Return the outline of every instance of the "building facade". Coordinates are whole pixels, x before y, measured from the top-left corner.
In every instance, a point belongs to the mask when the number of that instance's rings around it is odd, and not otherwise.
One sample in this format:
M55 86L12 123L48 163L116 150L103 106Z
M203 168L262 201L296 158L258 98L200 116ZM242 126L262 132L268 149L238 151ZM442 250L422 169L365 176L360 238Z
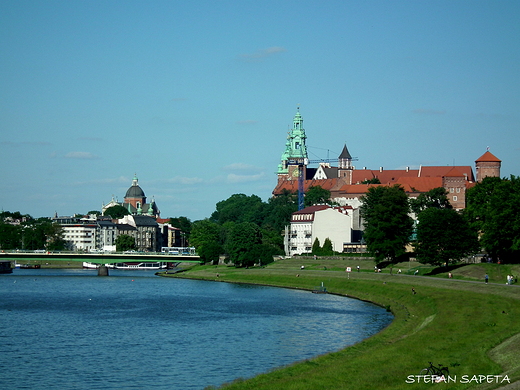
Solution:
M352 208L348 206L339 206L333 207L326 205L315 205L300 210L292 214L290 225L285 228L284 241L285 252L287 256L299 255L311 252L313 244L317 238L322 246L327 237L332 242L333 250L337 252L343 252L344 245L352 242L353 222L352 216L353 212Z

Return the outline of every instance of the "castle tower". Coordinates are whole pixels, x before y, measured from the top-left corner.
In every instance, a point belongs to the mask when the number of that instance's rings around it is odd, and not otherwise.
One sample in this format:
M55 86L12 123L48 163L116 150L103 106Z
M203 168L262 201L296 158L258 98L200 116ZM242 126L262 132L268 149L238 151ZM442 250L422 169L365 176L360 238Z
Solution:
M477 182L481 182L485 177L500 177L501 160L488 151L475 161L476 171L476 178Z
M352 157L349 152L345 144L343 149L341 153L338 158L338 178L343 182L348 185L352 184L352 172L353 168L352 163Z
M306 143L306 135L303 126L303 119L298 109L295 115L293 121L293 126L288 135L284 152L282 153L281 162L278 167L278 171L277 172L279 179L292 180L297 180L300 174L299 167L303 169L303 174L305 179L305 169L307 164L308 158Z

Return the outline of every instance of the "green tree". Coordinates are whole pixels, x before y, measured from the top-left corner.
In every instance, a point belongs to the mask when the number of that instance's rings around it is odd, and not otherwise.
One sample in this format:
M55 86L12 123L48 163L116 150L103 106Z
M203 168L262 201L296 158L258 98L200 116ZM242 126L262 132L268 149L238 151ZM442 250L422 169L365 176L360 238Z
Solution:
M327 237L324 241L324 243L321 249L322 253L322 256L330 256L334 254L333 246L331 240Z
M132 250L135 250L136 248L135 238L129 235L123 234L122 234L117 237L115 241L116 247L116 251L121 252Z
M322 250L319 239L316 237L313 243L311 251L312 254L317 256L321 255L322 251Z
M422 211L428 208L447 209L451 209L452 207L449 201L448 197L448 193L446 189L442 187L438 187L440 188L435 188L425 193L421 193L416 199L409 199L411 210L417 215Z
M391 263L397 263L406 251L406 246L412 233L413 221L409 214L409 206L407 196L403 188L398 185L388 187L384 186L371 187L368 191L362 198L361 215L363 219L364 227L364 232L363 236L366 243L368 251L373 254L378 262L385 260Z
M417 240L415 244L415 249L418 260L422 263L426 263L434 265L441 265L455 263L467 256L476 253L478 246L478 241L477 236L460 213L450 208L441 208L431 207L421 211L418 217L417 234Z
M192 228L190 238L190 244L195 247L197 252L203 261L214 261L221 254L223 254L223 240L221 236L222 227L218 224L208 219L196 221L192 224Z
M230 261L238 267L245 266L252 266L255 262L255 256L258 252L257 246L262 244L260 231L257 225L251 222L243 222L241 223L237 223L233 225L228 235L226 242L226 251L229 257Z
M332 193L328 190L324 189L320 186L311 186L305 193L304 203L305 207L307 207L318 204L331 204L330 198Z
M100 216L101 214L101 212L97 210L92 210L88 212L87 215L93 215Z
M245 222L251 222L260 226L263 220L265 211L265 203L262 202L261 198L255 195L247 196L244 194L235 194L226 200L221 201L216 204L216 211L213 212L209 219L217 223L222 224L229 221L238 223Z
M181 233L184 237L186 241L186 245L189 245L190 240L190 236L192 228L192 223L190 219L186 217L182 216L174 218L170 218L169 223L173 226L181 230Z
M298 201L297 194L289 191L285 189L279 196L269 198L265 210L264 219L262 223L263 228L274 231L278 237L282 237L279 235L290 222L293 213L298 210Z
M484 249L491 255L494 260L504 262L518 262L520 258L520 178L512 175L509 179L487 177L468 191L467 196L467 206L465 213L472 226L480 235L480 242Z
M113 219L118 219L122 218L126 215L129 215L130 213L126 208L120 205L116 205L111 207L110 207L105 210L104 215L109 216Z
M197 249L197 252L200 257L205 263L210 262L217 265L221 254L225 253L222 246L219 242L211 241L205 243L201 247L200 245L200 249Z
M55 222L54 223L46 222L43 228L45 232L47 239L47 249L53 251L57 251L64 250L66 246L66 243L63 237L63 229L61 225Z
M23 232L21 226L9 224L4 222L0 219L0 249L5 250L18 249L22 249L22 236Z

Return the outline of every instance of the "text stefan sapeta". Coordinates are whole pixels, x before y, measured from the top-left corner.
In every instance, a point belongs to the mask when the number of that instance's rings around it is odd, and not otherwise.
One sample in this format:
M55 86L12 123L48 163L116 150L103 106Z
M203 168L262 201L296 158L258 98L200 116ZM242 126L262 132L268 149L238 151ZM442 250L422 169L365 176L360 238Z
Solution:
M454 376L448 375L447 376L443 375L442 376L436 375L408 375L405 382L409 384L418 383L458 383L467 384L474 383L472 384L495 383L511 383L508 375L463 375L459 376L455 375Z

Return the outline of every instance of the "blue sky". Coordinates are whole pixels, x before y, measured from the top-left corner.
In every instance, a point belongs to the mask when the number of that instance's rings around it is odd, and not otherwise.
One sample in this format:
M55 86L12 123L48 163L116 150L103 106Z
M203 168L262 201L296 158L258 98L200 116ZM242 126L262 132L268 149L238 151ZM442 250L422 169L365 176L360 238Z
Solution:
M276 170L298 104L303 118L310 158L337 158L345 142L353 156L357 157L356 167L395 169L423 165L470 165L489 148L502 162L502 176L520 175L520 44L520 1L278 1L25 1L2 1L0 5L0 207L5 211L18 211L36 216L69 215L99 209L114 196L121 201L135 173L149 201L153 196L164 217L185 216L193 220L209 217L218 203L236 193L255 194L267 201L276 183Z

